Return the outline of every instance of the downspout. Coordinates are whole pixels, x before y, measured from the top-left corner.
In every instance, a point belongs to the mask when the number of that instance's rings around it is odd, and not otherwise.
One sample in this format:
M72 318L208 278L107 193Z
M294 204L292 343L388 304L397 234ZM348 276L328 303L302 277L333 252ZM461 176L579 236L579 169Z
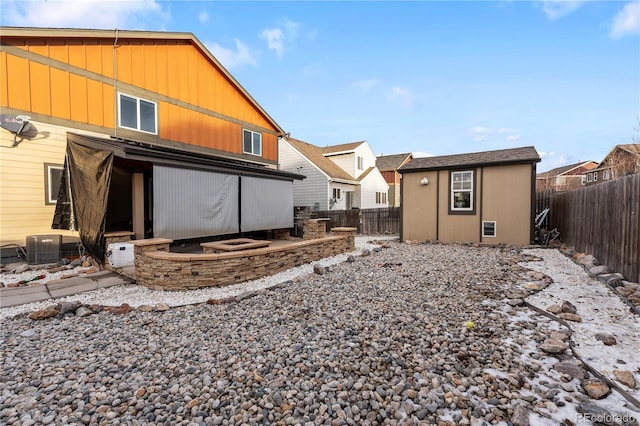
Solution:
M115 32L115 37L112 52L113 74L114 100L114 137L117 137L118 119L118 84L117 73L118 69L117 62L117 48L118 48L117 44L119 37L119 31L116 27Z

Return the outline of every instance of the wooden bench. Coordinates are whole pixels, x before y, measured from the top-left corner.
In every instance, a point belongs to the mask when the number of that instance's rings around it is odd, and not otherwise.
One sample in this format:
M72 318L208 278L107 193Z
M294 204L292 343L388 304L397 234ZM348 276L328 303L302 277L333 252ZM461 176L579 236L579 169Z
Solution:
M203 243L200 244L205 253L210 253L233 252L244 250L254 249L267 247L273 242L266 240L255 240L247 238L238 238L236 239Z

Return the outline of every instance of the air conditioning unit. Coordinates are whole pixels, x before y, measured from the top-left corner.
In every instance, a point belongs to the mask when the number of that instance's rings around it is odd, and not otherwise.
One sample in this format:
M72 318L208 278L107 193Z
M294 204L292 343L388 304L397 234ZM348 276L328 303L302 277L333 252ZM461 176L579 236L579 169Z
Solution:
M55 263L61 260L61 255L62 235L56 234L58 235L37 235L27 236L26 241L27 263L33 265L51 263Z

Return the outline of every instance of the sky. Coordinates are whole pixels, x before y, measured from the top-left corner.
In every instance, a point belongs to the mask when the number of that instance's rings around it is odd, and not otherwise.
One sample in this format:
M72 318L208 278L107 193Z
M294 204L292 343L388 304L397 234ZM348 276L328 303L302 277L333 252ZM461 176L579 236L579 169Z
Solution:
M377 155L410 152L420 155L446 155L529 146L534 146L542 158L538 172L586 160L601 161L615 145L640 141L640 1L344 1L173 1L151 0L106 1L24 1L0 0L0 25L13 26L192 32L266 111L291 136L319 146L366 140Z

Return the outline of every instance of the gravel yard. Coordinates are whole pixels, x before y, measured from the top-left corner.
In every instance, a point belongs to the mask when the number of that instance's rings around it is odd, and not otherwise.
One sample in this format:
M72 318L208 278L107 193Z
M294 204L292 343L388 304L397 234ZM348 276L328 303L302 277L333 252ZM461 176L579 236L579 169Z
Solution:
M0 424L333 424L543 424L574 424L601 411L633 422L640 414L615 391L602 400L593 400L581 389L581 380L552 369L557 361L573 361L570 351L552 355L539 350L539 345L563 326L525 307L507 304L508 295L522 290L523 283L542 279L542 275L517 264L534 259L517 249L431 244L410 245L391 242L382 250L331 266L327 274L304 273L276 288L236 302L213 305L205 303L175 307L163 312L132 311L124 315L103 312L85 317L67 316L34 322L25 315L3 320L0 341L2 376L0 383Z

